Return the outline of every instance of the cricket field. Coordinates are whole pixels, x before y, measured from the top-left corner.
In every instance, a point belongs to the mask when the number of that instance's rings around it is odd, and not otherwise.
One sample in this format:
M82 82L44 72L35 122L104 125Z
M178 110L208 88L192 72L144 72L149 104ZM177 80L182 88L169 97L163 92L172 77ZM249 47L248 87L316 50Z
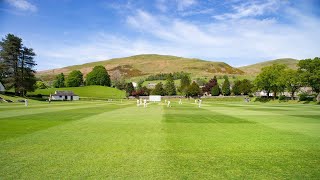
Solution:
M113 179L320 179L320 106L307 104L271 104L235 102L208 102L204 100L201 109L192 101L184 100L182 106L176 101L172 101L172 107L168 107L163 103L150 103L147 108L137 107L134 101L113 102L99 101L61 102L42 102L30 101L29 106L25 107L23 103L0 103L0 179L68 179L72 178Z

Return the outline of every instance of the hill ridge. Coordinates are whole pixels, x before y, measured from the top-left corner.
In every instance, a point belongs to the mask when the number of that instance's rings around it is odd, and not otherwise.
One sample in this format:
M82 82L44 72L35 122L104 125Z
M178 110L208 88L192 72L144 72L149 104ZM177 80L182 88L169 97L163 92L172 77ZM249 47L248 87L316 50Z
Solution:
M225 62L204 60L195 58L187 58L169 55L147 54L140 54L132 56L120 58L114 58L107 60L92 62L79 65L68 66L66 67L41 71L37 72L37 76L44 80L51 80L56 74L63 73L67 74L73 70L79 70L85 75L92 70L93 66L101 65L105 66L112 78L120 75L127 78L137 77L160 73L165 73L182 72L180 71L188 72L195 76L212 76L215 74L243 74L243 72L237 68L231 66Z

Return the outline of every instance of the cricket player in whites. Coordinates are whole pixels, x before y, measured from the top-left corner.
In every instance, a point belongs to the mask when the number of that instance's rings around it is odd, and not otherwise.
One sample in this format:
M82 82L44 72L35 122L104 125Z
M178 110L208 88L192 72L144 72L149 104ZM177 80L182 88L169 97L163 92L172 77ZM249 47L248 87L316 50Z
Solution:
M171 103L169 99L167 102L167 107L171 107L170 103Z
M179 104L182 104L182 99L180 98L179 100Z
M140 102L138 98L137 100L137 107L141 106L140 105Z
M147 106L147 101L148 100L144 99L144 108L148 107Z
M201 106L202 100L200 99L198 100L199 104L199 108L201 108Z

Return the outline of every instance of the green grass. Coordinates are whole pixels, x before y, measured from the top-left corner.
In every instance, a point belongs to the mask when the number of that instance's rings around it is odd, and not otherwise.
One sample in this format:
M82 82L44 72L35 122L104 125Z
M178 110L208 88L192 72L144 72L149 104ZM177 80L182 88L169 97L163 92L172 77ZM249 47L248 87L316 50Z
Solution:
M114 99L125 98L126 96L125 91L122 91L115 88L113 88L102 86L85 86L81 87L76 87L56 88L42 89L38 89L34 92L30 93L27 94L34 95L40 94L45 95L55 94L53 93L57 90L63 91L65 90L72 91L76 94L80 96L80 98L88 97L97 98L110 98Z
M149 104L148 108L136 107L135 101L111 102L102 101L58 102L49 103L32 101L28 108L18 103L9 104L5 103L0 104L0 179L69 179L73 178L108 179L257 179L320 179L320 106L305 104L269 104L215 101L203 99L203 108L198 108L193 100L183 100L183 105L178 105L177 100L172 100L172 108L167 108L164 103Z

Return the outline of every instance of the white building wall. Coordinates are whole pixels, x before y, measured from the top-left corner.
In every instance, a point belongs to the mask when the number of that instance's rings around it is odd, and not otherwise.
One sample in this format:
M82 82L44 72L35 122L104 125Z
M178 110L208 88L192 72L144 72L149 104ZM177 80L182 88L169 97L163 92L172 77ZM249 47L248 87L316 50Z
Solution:
M62 100L60 101L65 100L65 96L60 96L62 97L58 96L52 96L52 100ZM73 100L79 100L79 96L73 96ZM71 100L71 96L67 96L67 100Z
M64 98L64 96L59 97L61 96L52 96L52 100L63 100Z
M0 81L0 92L4 92L5 90L5 89L2 83Z

